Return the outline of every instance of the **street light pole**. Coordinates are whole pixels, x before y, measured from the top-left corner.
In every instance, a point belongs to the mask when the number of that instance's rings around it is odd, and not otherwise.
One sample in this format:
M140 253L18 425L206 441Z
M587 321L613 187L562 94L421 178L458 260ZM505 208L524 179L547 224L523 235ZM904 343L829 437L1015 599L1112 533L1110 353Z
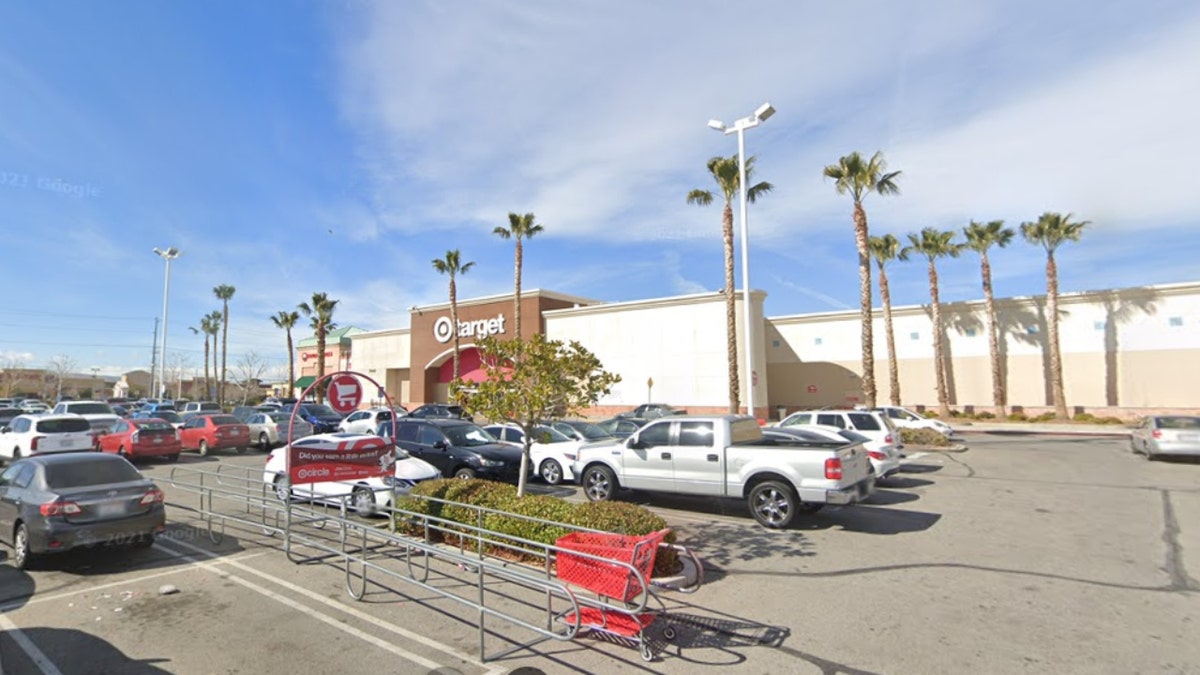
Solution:
M747 409L750 415L755 416L754 373L753 348L754 342L749 271L748 236L747 183L744 134L745 130L757 126L776 112L769 102L760 106L751 116L739 119L730 128L718 120L710 120L708 126L727 135L733 133L737 133L738 147L740 216L741 256L743 293L743 330L744 372Z
M177 248L173 247L163 250L156 247L152 251L166 261L163 306L163 319L161 343L162 348L158 381L158 388L155 394L155 398L163 399L166 388L166 381L165 377L168 316L168 308L171 262L182 254Z

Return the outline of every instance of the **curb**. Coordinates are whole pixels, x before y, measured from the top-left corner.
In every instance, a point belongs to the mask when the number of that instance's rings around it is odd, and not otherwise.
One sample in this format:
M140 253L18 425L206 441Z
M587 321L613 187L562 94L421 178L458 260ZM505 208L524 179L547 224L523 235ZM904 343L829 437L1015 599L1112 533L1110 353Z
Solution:
M963 444L954 444L946 446L933 446L905 444L902 451L907 455L910 451L932 453L959 453L967 451L969 447Z
M1063 435L1120 438L1129 438L1130 430L1112 431L1089 429L1076 430L1072 429L1020 428L992 428L974 429L963 427L955 430L955 434L986 434L1019 436L1024 435Z

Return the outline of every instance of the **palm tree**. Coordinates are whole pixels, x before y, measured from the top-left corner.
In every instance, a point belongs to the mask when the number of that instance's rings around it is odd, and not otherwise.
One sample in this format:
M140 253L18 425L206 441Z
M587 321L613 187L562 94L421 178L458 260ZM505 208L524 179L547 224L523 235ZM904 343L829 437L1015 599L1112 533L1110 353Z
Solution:
M474 262L461 263L461 255L459 249L447 250L444 259L432 259L432 265L438 272L449 276L449 293L453 342L453 381L457 381L459 377L459 337L457 315L456 276L465 273L474 266ZM518 271L520 256L520 245L518 240ZM520 339L519 328L516 336ZM533 214L528 214L531 222Z
M311 317L311 325L317 341L317 371L316 380L319 381L325 377L325 363L326 337L329 332L336 329L336 325L332 319L333 313L339 301L329 299L324 292L314 292L310 303L302 302L297 306L298 311L306 317ZM323 402L323 388L316 388L316 396L318 403Z
M227 376L227 343L229 319L229 301L234 295L236 291L235 287L231 285L220 285L213 288L213 294L223 302L222 321L222 335L221 362L219 376L219 386L217 396L217 403L223 407Z
M992 286L991 269L988 252L992 246L1005 247L1010 243L1015 235L1014 229L1004 227L1004 220L995 220L984 224L972 220L963 230L966 241L965 248L975 251L980 255L982 283L987 318L986 329L988 334L993 394L994 414L999 418L1006 416L1006 391L1002 376L996 313Z
M204 361L204 388L207 393L208 386L208 333L205 326L205 322L207 321L207 314L201 319L201 328L189 327L189 330L195 335L203 334L205 342Z
M517 338L521 338L521 310L520 306L523 259L523 239L528 239L543 231L543 225L533 223L535 218L533 212L520 215L510 212L508 215L510 227L496 226L492 232L503 239L515 238L514 318L515 334ZM457 367L454 375L457 380ZM466 272L463 268L460 272Z
M938 278L935 261L943 257L958 257L964 245L954 242L956 231L942 231L932 227L923 228L919 236L911 233L907 235L912 245L904 247L898 257L906 261L911 253L919 253L927 258L931 301L935 370L939 408L939 414L946 419L950 416L942 337L942 327L938 286Z
M850 193L853 199L853 219L859 267L861 317L862 383L865 402L868 407L876 407L876 389L874 369L872 310L872 289L870 275L869 231L866 213L862 206L862 200L872 192L882 195L899 194L899 188L895 181L901 171L885 173L886 165L882 152L878 151L867 161L856 151L840 158L838 163L826 166L823 173L826 178L834 179L837 194Z
M295 386L294 359L294 348L293 343L292 330L299 320L300 316L298 311L287 311L281 310L275 315L270 317L273 324L277 327L286 331L288 362L288 391L292 392Z
M200 321L200 328L189 327L194 334L202 333L205 337L204 352L204 391L203 398L208 398L212 393L209 371L209 339L212 338L213 350L214 374L216 356L215 352L216 336L220 331L222 315L219 311L214 311L203 316Z
M1048 343L1052 396L1056 417L1066 419L1068 415L1066 406L1059 339L1058 280L1055 252L1060 245L1069 241L1078 241L1089 221L1071 222L1072 214L1063 215L1052 212L1044 212L1036 222L1026 222L1021 225L1022 234L1029 243L1041 245L1047 253L1046 273L1048 328Z
M722 232L723 238L727 342L729 402L729 413L737 413L740 407L734 281L733 221L732 202L740 190L740 168L737 154L729 157L716 156L709 159L706 166L718 186L724 201L722 216ZM693 189L686 197L687 203L708 206L714 201L714 194L709 190ZM759 197L773 190L773 185L765 181L748 187L746 193L747 203L755 203ZM748 157L745 169L747 183L751 181L755 157ZM750 303L749 289L744 289L744 302Z
M891 405L899 407L901 404L901 393L890 300L890 291L885 267L887 263L898 258L900 247L898 239L893 234L887 234L881 237L871 236L869 240L869 247L878 267L879 275L879 284L884 313L886 340L889 358L889 393Z

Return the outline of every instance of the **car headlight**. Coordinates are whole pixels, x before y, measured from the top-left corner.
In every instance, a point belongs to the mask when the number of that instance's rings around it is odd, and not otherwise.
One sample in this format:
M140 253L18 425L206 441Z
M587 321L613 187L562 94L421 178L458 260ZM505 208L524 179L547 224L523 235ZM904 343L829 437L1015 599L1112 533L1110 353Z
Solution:
M500 467L505 465L505 462L502 460L495 460L481 457L477 457L477 461L481 466L488 467Z

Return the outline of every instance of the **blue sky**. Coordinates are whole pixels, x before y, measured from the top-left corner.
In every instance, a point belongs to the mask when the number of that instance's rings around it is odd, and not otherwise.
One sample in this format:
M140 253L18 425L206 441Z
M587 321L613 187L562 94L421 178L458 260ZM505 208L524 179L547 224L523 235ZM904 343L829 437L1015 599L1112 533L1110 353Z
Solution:
M252 352L275 368L286 367L284 336L267 318L322 291L339 300L336 322L368 329L407 326L409 306L446 301L446 281L429 263L454 247L477 266L459 280L460 298L511 292L513 245L490 234L511 212L534 212L546 231L527 243L523 285L615 302L719 289L722 283L719 205L702 208L684 203L690 188L715 188L704 166L709 156L736 154L736 140L706 128L710 118L732 122L769 100L779 112L745 137L759 177L777 188L750 209L752 286L766 290L768 316L857 307L858 285L848 197L837 195L820 170L848 152L882 150L899 177L900 196L866 200L872 234L961 227L971 220L1005 219L1013 227L1050 209L1093 221L1083 241L1059 252L1063 292L1197 280L1200 203L1192 161L1200 152L1194 120L1200 97L1200 6L1186 1L1100 2L757 2L735 14L729 2L235 2L79 2L0 4L0 280L6 292L0 358L35 368L64 353L79 367L114 374L149 365L154 319L161 313L164 264L150 249L175 245L184 253L172 266L168 354L201 368L204 341L187 330L218 305L212 287L231 284L230 364ZM1044 255L1021 241L993 255L996 292L1004 296L1042 293ZM940 264L943 301L979 298L978 260L972 255ZM915 261L891 268L894 304L928 302L925 268Z

